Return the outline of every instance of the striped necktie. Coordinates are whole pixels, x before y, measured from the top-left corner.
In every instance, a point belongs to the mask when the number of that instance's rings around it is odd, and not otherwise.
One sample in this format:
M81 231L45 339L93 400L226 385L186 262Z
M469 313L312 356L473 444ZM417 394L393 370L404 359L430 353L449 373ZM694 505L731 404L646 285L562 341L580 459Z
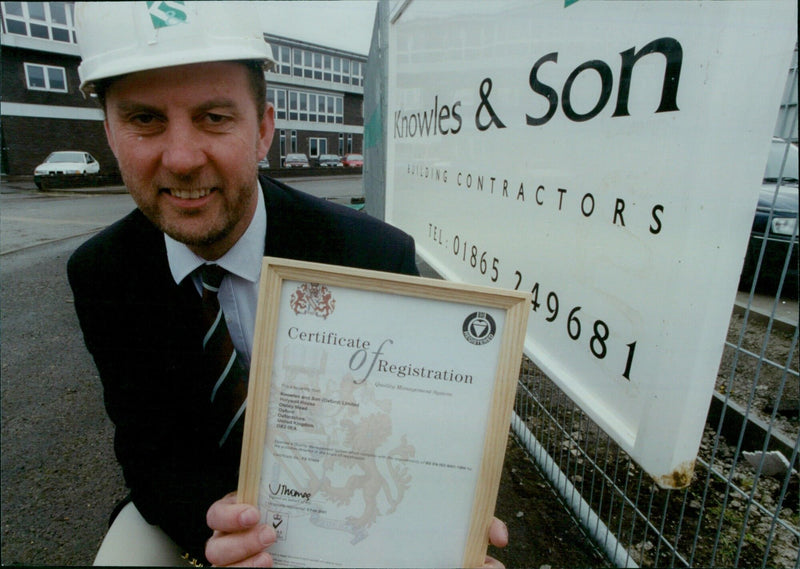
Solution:
M241 430L242 418L246 405L247 381L248 372L234 348L218 298L220 285L227 271L216 264L204 264L200 270L202 289L202 311L205 333L203 340L203 350L207 357L210 374L214 380L213 387L210 394L214 419L220 436L219 445L221 448L235 429Z

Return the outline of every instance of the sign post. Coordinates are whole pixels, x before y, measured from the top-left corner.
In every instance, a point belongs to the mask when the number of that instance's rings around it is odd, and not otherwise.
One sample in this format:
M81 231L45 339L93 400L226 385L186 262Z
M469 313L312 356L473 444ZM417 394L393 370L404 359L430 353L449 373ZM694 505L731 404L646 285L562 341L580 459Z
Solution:
M678 488L689 484L715 379L784 82L796 36L796 2L572 2L531 2L526 0L484 3L409 2L392 20L390 35L386 219L414 235L423 258L448 280L529 291L532 299L525 352L663 487Z

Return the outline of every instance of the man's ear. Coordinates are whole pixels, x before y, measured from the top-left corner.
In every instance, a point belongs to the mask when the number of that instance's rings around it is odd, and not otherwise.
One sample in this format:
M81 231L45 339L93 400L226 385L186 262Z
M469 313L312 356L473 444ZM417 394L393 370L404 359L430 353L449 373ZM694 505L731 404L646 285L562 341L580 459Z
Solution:
M103 122L106 136L108 144L114 155L117 156L115 141L114 139L109 125L108 118L105 118Z
M272 142L274 134L274 108L271 103L267 103L264 114L259 124L259 137L257 151L259 159L263 159L267 154Z

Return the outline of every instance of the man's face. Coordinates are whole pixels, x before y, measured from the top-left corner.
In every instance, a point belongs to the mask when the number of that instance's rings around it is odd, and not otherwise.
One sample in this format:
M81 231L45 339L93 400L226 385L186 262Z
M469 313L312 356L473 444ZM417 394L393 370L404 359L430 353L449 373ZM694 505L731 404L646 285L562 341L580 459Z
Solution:
M266 155L274 132L273 109L269 104L263 118L259 121L245 66L232 62L214 62L173 67L133 73L113 82L106 93L106 131L110 147L117 158L124 182L138 206L153 223L170 236L186 244L197 254L209 260L219 258L241 237L252 219L257 202L257 162Z

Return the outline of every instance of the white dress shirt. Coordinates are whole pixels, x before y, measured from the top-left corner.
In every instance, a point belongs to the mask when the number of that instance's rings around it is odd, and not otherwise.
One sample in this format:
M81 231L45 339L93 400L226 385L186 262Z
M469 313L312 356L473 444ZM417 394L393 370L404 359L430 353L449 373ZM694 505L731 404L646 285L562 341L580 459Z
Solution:
M222 281L218 296L234 346L249 368L251 358L259 284L267 226L266 213L263 194L259 185L257 208L250 224L245 232L233 247L215 262L230 273ZM175 240L165 234L166 249L170 270L176 283L181 283L186 277L191 275L199 295L203 295L199 274L193 272L207 261L190 250L186 245Z

